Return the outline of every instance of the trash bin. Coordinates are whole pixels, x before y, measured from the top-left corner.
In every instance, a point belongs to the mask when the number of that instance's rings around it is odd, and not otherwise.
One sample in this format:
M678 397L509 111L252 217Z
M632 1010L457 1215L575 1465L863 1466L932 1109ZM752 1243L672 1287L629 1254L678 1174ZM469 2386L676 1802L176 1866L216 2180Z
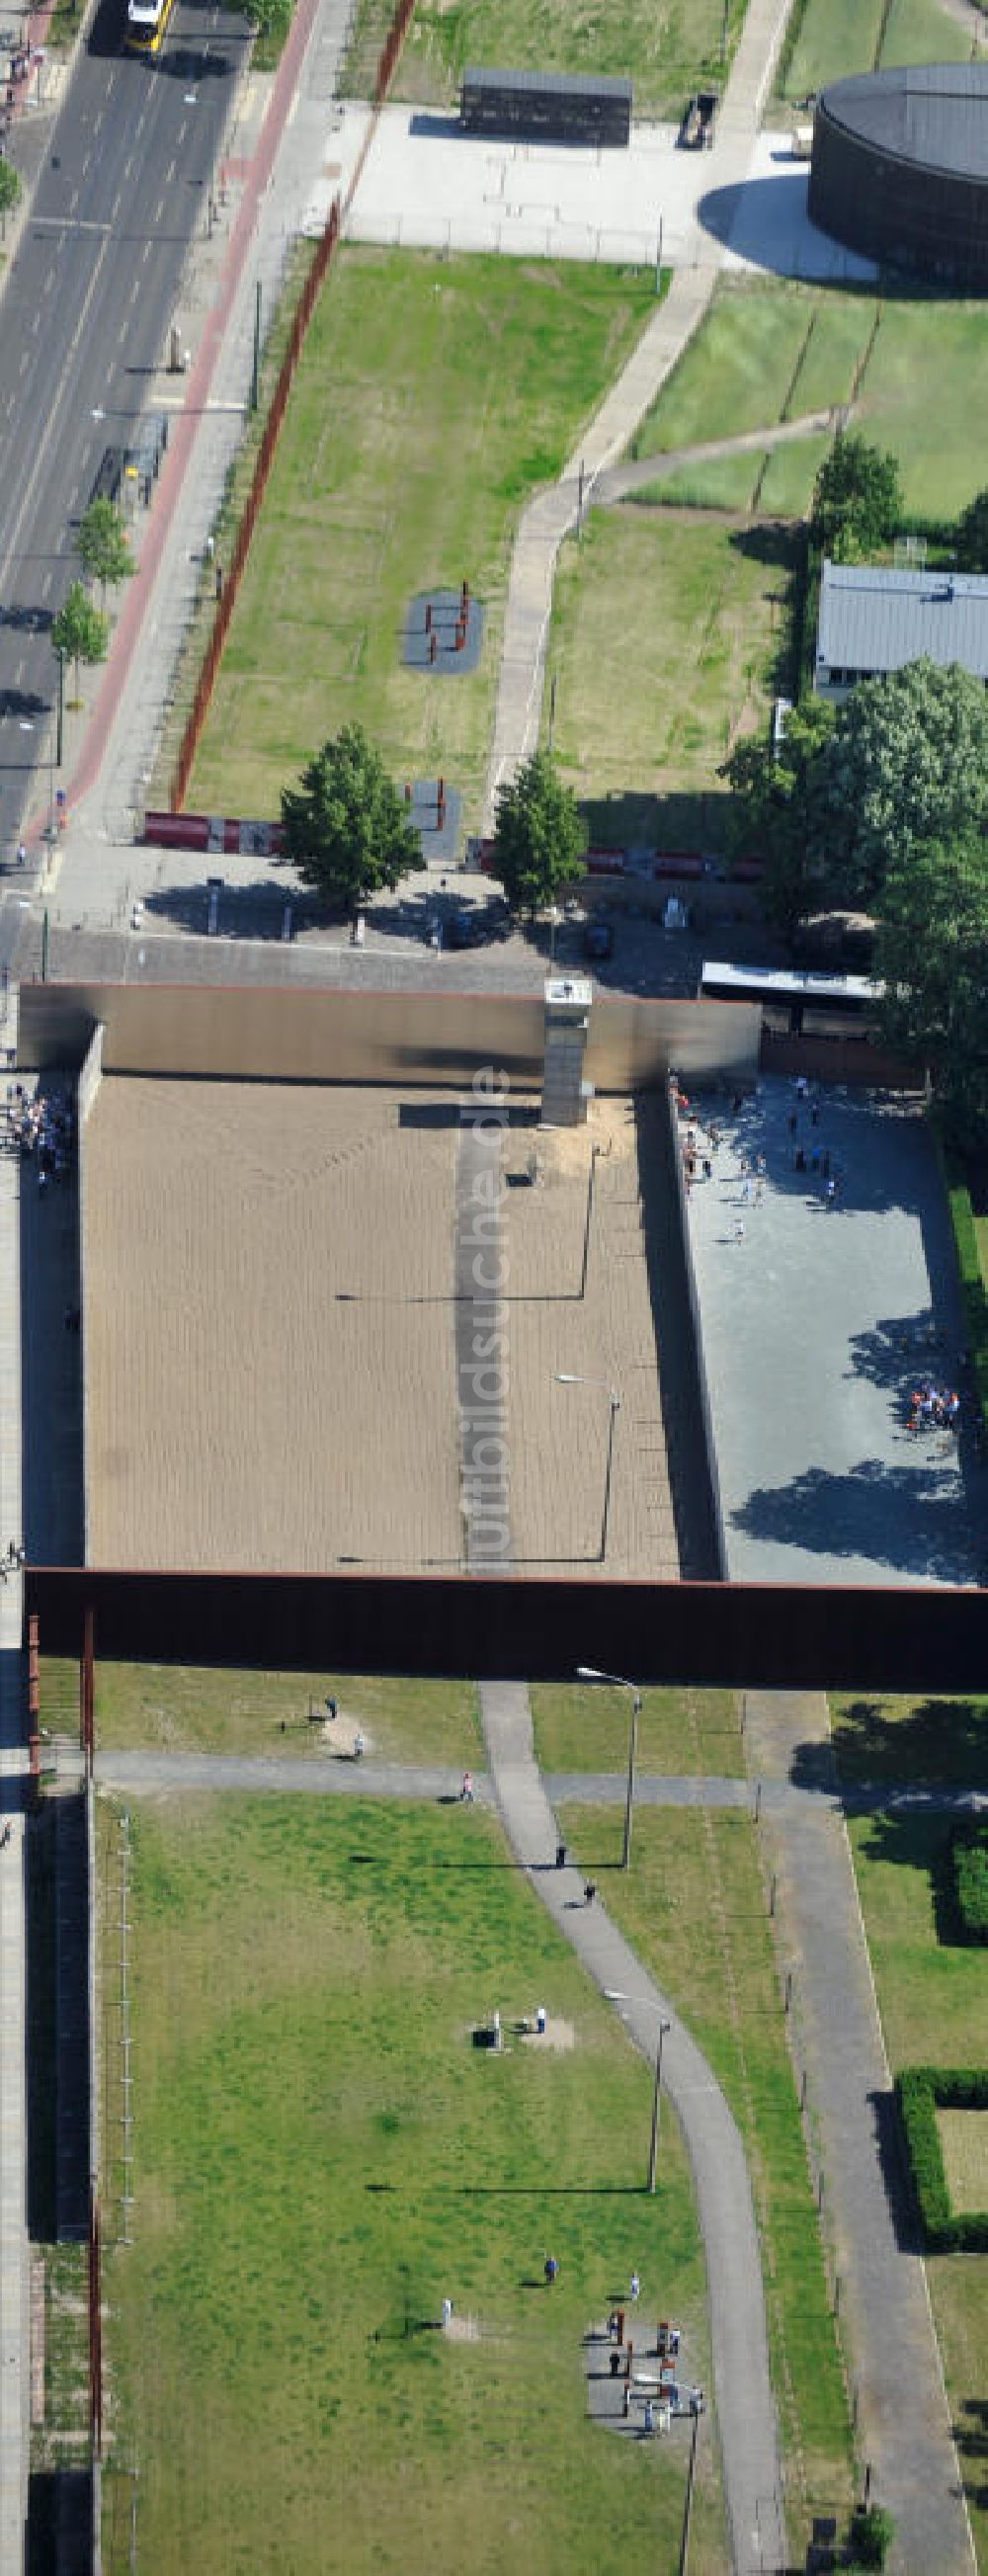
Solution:
M565 1867L566 1863L566 1848L565 1843L561 1842L557 1844L556 1855L556 1865L557 1869L561 1869Z
M538 2035L545 2035L547 2026L547 2015L545 2006L538 2006L536 2013L536 2031Z

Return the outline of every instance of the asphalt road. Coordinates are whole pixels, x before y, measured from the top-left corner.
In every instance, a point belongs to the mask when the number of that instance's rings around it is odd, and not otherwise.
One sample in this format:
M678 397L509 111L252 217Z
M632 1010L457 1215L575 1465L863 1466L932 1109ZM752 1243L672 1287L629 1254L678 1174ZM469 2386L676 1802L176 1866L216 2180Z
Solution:
M190 238L207 221L210 182L247 41L245 21L206 1L180 0L158 61L145 63L122 54L124 0L102 0L51 131L32 206L0 303L0 855L10 859L35 775L52 786L57 673L49 627L78 569L72 530L89 501L106 447L130 445L154 372L162 364Z

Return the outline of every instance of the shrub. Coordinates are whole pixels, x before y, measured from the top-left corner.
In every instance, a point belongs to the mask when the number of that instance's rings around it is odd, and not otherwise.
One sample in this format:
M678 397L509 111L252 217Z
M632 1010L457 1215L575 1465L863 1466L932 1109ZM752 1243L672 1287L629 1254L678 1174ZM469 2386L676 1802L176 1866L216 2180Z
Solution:
M886 2509L878 2505L856 2510L852 2520L851 2540L858 2566L863 2569L883 2569L895 2528L893 2517Z
M950 1857L953 1896L962 1937L972 1943L988 1943L988 1822L979 1820L958 1828L951 1838Z
M936 2252L988 2250L988 2212L954 2212L947 2183L936 2119L936 2108L988 2109L988 2069L946 2069L915 2067L902 2070L896 2080L896 2093L916 2207L928 2246Z
M967 1330L973 1359L978 1397L983 1421L988 1428L988 1296L982 1271L978 1239L970 1194L953 1153L948 1148L945 1159L949 1204L960 1275Z

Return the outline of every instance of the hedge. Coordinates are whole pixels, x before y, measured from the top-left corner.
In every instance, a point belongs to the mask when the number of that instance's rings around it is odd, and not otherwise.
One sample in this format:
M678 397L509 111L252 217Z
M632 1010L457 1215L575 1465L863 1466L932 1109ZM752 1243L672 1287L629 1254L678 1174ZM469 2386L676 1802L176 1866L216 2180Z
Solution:
M978 1820L957 1828L950 1839L950 1866L954 1904L963 1939L972 1943L988 1943L988 1820Z
M988 2250L988 2211L955 2213L949 2194L935 2113L937 2108L988 2109L988 2068L948 2069L919 2066L902 2070L896 2079L896 2093L916 2207L929 2249L940 2252Z
M974 1367L977 1391L983 1421L988 1428L988 1302L970 1193L958 1170L954 1157L948 1150L945 1159L950 1212L959 1267L967 1330Z

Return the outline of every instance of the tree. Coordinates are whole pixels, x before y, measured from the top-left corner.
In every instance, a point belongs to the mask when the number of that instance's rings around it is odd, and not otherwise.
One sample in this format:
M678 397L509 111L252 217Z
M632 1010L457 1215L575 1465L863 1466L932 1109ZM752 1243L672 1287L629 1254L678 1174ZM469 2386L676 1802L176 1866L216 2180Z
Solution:
M956 523L955 542L957 562L960 569L970 573L988 573L988 487L976 494Z
M810 537L822 552L837 562L852 562L868 555L893 537L904 513L896 459L870 446L863 438L839 433L817 475L811 508Z
M849 693L815 762L810 783L809 842L831 901L874 909L887 870L919 844L935 837L948 841L988 820L988 698L982 682L956 665L941 668L924 658L881 678L861 682Z
M253 33L266 43L279 46L283 45L291 22L292 12L292 0L245 0L245 13Z
M6 215L15 208L21 196L22 186L20 176L7 159L0 155L0 238L6 239Z
M561 888L581 877L588 835L573 792L561 783L550 753L537 751L521 766L512 782L500 788L491 871L501 881L512 909L527 910L531 918L552 900Z
M950 1121L962 1140L983 1142L988 1136L988 849L980 832L974 831L952 841L927 842L894 863L885 882L875 970L884 979L883 1026L893 1049L925 1065Z
M62 608L52 620L51 638L56 653L74 663L78 692L80 664L89 666L101 663L106 657L109 633L108 620L89 598L81 582L77 581L71 585Z
M351 724L323 746L303 772L299 789L282 790L281 806L286 852L302 878L326 899L355 913L367 898L383 890L393 890L406 875L425 868L419 839L379 753L358 724Z
M98 580L101 588L101 605L105 605L107 584L120 582L130 577L135 569L124 521L120 511L109 499L101 497L91 502L80 521L76 537L76 547L85 573L90 580Z
M732 844L738 854L756 856L762 864L761 902L767 915L790 942L800 921L824 898L824 870L812 834L813 797L812 786L819 755L834 727L834 709L820 697L810 697L789 711L777 753L764 735L741 740L721 770L732 788L729 821Z

